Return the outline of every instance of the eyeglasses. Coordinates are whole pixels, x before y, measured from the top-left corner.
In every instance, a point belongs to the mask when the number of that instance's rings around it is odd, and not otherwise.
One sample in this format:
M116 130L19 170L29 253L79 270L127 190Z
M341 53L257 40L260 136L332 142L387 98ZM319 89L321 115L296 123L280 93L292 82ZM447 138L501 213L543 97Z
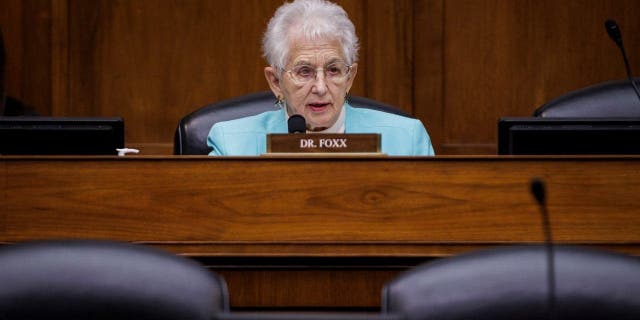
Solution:
M315 68L310 65L299 65L290 70L285 70L298 85L305 85L317 79L317 75L319 71L323 71L324 77L326 81L330 81L335 84L341 84L348 76L352 67L351 65L347 65L343 62L334 62L323 68Z

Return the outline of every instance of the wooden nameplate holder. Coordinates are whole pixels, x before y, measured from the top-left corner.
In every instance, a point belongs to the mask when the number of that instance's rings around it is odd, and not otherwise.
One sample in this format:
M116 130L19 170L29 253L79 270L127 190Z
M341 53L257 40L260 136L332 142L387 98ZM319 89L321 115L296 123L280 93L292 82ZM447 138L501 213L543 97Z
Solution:
M289 154L293 153L298 154L338 153L357 154L380 154L380 147L381 139L380 134L334 134L311 133L307 134L267 134L267 154Z

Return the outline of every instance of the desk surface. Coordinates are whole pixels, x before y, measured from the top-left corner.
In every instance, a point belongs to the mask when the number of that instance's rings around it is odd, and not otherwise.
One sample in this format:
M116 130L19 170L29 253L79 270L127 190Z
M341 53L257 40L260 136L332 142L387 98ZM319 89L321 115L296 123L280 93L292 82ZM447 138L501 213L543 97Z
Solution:
M547 183L549 209L555 239L562 243L620 246L638 253L635 248L640 242L640 157L478 157L394 158L281 158L139 157L0 157L2 192L0 241L8 242L55 237L106 238L157 244L183 254L206 255L354 255L358 256L417 255L437 256L484 245L539 242L542 238L539 211L528 189L531 177L542 177Z
M547 182L548 202L554 237L558 243L597 246L640 255L640 157L611 156L595 157L503 157L494 156L415 158L307 158L126 157L6 157L0 157L0 242L7 243L31 239L62 238L103 238L145 243L185 255L215 259L230 257L285 258L433 258L489 246L541 242L543 238L539 210L528 190L531 177L541 177Z

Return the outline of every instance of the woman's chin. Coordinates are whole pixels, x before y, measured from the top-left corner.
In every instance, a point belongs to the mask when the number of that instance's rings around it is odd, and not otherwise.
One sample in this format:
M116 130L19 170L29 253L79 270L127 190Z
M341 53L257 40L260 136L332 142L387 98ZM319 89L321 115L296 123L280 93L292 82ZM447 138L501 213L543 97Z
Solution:
M314 119L308 119L307 121L308 127L313 128L327 128L332 126L334 124L329 122L331 121L314 121Z

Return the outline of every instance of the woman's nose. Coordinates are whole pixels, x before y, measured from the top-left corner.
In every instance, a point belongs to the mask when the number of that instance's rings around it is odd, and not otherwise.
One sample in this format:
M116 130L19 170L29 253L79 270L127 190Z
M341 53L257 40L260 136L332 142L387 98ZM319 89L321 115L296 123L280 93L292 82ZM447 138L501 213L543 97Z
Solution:
M313 86L314 92L321 94L325 92L327 88L326 84L326 80L324 72L324 70L318 70L321 72L317 72L314 81Z

